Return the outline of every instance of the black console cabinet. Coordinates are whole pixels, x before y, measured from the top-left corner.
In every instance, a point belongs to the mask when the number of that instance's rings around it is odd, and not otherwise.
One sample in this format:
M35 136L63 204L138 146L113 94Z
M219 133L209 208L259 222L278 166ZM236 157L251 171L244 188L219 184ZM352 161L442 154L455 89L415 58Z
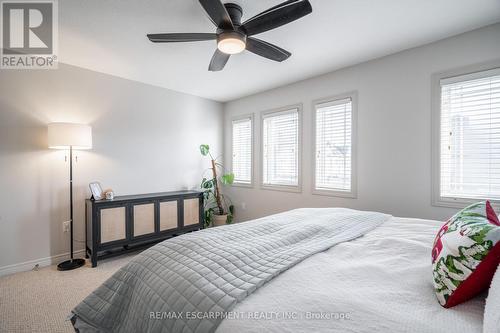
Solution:
M193 191L179 191L173 192L120 196L116 197L112 200L86 200L86 257L91 259L92 267L96 267L98 259L111 256L138 249L180 234L201 229L203 225L203 196L201 192Z

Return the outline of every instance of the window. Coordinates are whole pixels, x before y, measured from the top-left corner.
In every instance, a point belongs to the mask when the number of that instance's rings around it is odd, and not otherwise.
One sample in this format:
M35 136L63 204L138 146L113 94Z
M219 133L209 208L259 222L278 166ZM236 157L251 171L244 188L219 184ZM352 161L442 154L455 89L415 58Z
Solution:
M315 103L314 108L315 115L314 122L315 130L314 134L315 146L314 175L314 185L313 192L317 194L327 194L351 197L355 197L353 179L353 98L354 94L348 95Z
M439 184L439 201L467 199L485 199L500 200L500 68L471 74L439 79L440 92L439 109Z
M262 167L262 183L263 187L272 187L291 190L298 191L300 186L299 168L300 152L300 138L299 134L300 128L300 118L299 107L263 114L262 123Z
M253 149L252 145L253 139L253 116L246 116L241 118L235 119L232 122L232 171L235 177L234 182L235 184L248 185L252 185L252 168L253 158L252 153Z

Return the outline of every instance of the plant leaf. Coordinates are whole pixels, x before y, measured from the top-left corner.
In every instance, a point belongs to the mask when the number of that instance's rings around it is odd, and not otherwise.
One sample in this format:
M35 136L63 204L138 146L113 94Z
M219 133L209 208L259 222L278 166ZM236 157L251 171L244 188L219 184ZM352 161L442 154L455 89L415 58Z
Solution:
M229 207L229 211L231 215L234 215L234 205L230 205Z
M225 174L221 177L222 183L226 185L231 184L234 182L234 174L232 173L227 173L229 174Z
M203 145L200 145L200 151L203 156L207 156L209 153L209 145L205 144L201 144Z
M200 186L204 189L211 189L213 188L215 183L214 184L214 180L213 178L208 180L204 179L204 182L202 182L202 186Z
M205 222L204 220L205 227L209 227L212 223L213 219L213 210L214 209L210 208L204 212Z
M204 177L202 180L201 185L200 183L200 188L204 188L204 183L205 183L207 179Z

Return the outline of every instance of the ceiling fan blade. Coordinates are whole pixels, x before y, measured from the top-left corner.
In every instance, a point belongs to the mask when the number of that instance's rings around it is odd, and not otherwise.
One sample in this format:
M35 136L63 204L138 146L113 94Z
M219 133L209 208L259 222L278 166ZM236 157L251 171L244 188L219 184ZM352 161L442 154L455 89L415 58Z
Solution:
M196 41L215 40L217 37L217 35L213 33L161 33L157 34L148 34L147 36L151 42L159 43L164 42L192 42Z
M286 1L270 8L264 11L253 17L251 18L254 18L258 16L262 16L262 15L277 9L296 2L300 1L302 0L290 0ZM248 21L251 19L247 20Z
M223 69L227 62L230 56L229 54L224 53L217 49L216 50L211 60L209 67L209 71L219 71Z
M228 30L235 30L231 19L225 7L220 0L198 0L216 27Z
M247 50L263 57L276 61L281 62L287 59L291 56L291 53L277 46L267 42L254 38L251 37L247 38L246 47Z
M281 26L289 23L311 13L312 9L311 5L308 0L290 0L271 8L251 18L243 23L242 27L246 32L248 36L258 34Z

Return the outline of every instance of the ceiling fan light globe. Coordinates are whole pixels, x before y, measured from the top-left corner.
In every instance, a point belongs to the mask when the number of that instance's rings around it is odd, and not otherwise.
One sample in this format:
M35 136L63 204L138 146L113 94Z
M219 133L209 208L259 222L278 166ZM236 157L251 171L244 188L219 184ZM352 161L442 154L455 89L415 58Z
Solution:
M242 41L238 39L231 38L227 38L220 41L219 41L217 46L220 51L227 54L235 54L240 53L245 50L246 44Z
M219 35L217 41L217 46L220 51L227 54L236 54L241 52L245 50L246 46L246 36L237 32L233 31L231 32L226 32Z

